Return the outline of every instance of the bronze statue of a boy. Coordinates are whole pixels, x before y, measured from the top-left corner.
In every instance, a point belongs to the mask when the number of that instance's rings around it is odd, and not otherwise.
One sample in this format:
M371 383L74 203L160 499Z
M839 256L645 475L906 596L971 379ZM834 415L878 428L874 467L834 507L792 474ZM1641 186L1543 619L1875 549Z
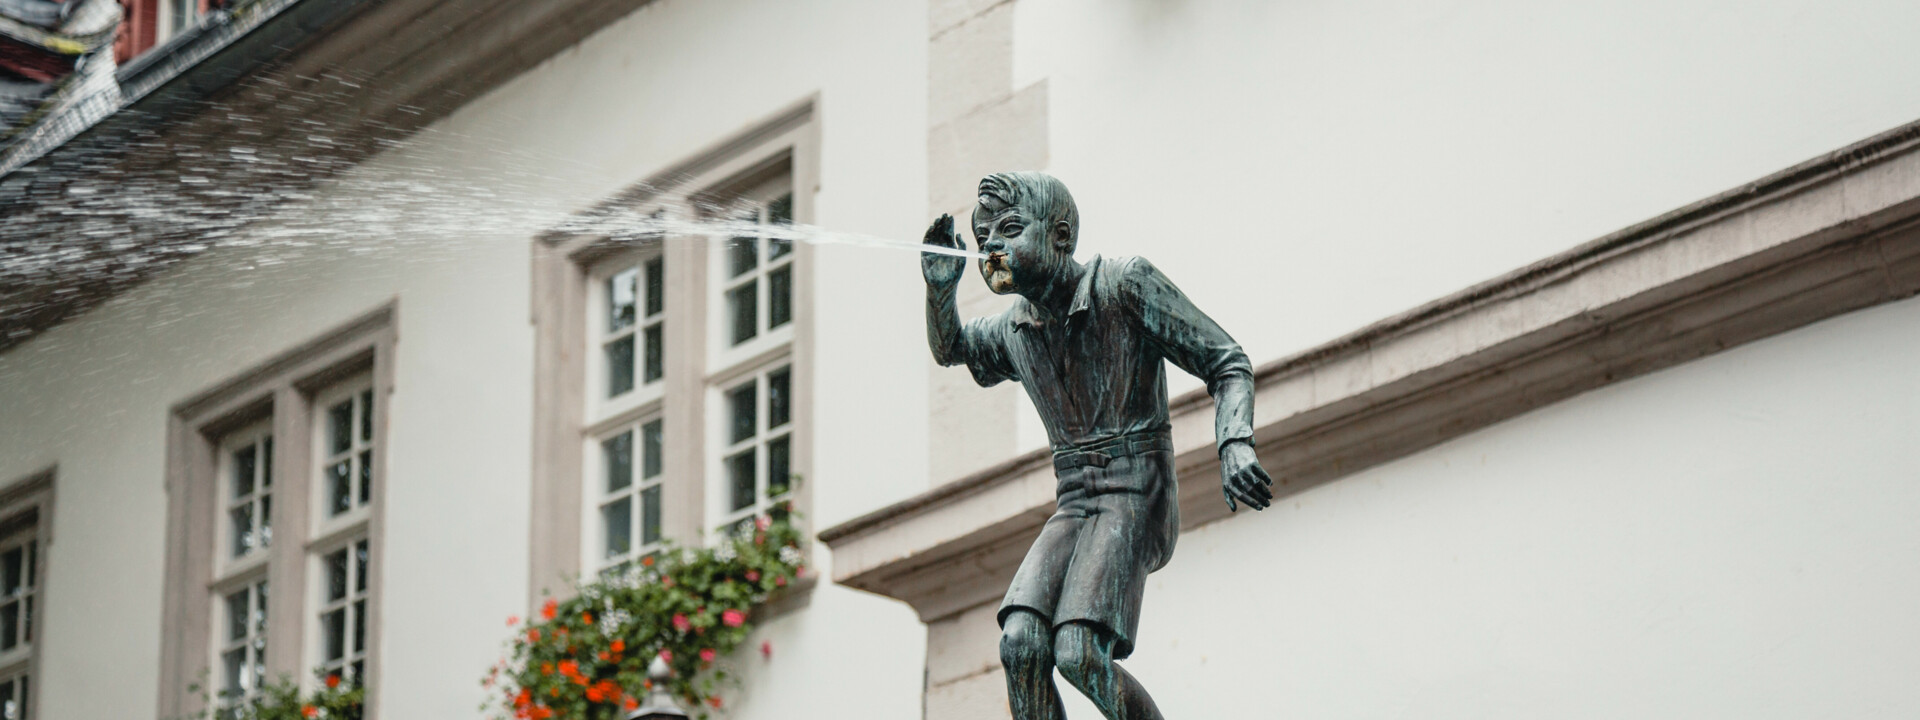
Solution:
M1252 448L1253 386L1250 363L1236 342L1144 258L1076 261L1078 211L1063 182L1040 172L994 174L981 181L973 221L982 275L992 292L1021 296L1007 312L960 323L954 293L967 261L961 257L923 252L928 342L941 365L965 364L983 387L1014 379L1024 385L1047 429L1058 481L1056 507L1016 573L998 612L1011 709L1016 720L1060 720L1065 714L1051 674L1054 667L1112 720L1162 717L1141 684L1114 663L1132 653L1146 576L1171 558L1179 525L1163 359L1204 380L1216 404L1216 436L1226 503L1263 509L1271 502L1271 481ZM925 234L927 244L962 248L951 216L942 215Z

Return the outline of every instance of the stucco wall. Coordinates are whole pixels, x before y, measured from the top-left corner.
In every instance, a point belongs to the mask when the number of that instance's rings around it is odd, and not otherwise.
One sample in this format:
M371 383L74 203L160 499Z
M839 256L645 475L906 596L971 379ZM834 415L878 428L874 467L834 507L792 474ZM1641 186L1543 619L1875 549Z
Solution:
M1013 84L1046 83L1049 169L1072 187L1084 221L1081 254L1147 255L1241 341L1256 362L1299 351L1452 291L1919 117L1920 54L1904 31L1920 22L1920 6L1888 0L1836 4L1808 0L1617 2L1579 7L1512 0L1317 2L1017 0L1013 23ZM1173 391L1199 386L1181 375Z
M1920 509L1920 449L1908 437L1920 421L1920 377L1911 371L1920 353L1920 301L1910 300L1845 316L1578 397L1298 495L1266 513L1239 515L1183 535L1173 562L1150 578L1138 649L1126 665L1152 690L1168 716L1433 717L1912 717L1920 708L1908 678L1920 671L1920 623L1909 610L1920 601L1920 532L1910 520Z
M472 717L483 695L477 679L500 653L507 615L526 612L532 335L529 325L529 242L544 223L588 205L810 95L817 95L823 145L817 219L838 229L917 238L924 201L925 9L911 4L860 2L761 3L660 0L423 131L407 148L381 156L317 195L319 203L351 206L363 179L406 179L491 188L493 198L449 196L440 205L399 207L401 237L329 237L319 247L218 250L0 357L0 480L59 464L59 496L40 646L45 662L38 692L44 717L152 717L161 611L165 419L169 405L395 297L399 337L389 445L381 713L388 718ZM818 254L817 337L822 348L867 348L869 364L821 363L816 377L815 522L831 523L925 488L925 370L919 345L871 342L875 326L918 326L918 304L873 306L869 293L905 296L918 290L912 255L826 248ZM770 624L774 662L746 653L755 686L734 718L804 715L811 706L880 718L918 714L923 634L909 609L823 584L807 609ZM523 218L484 228L436 217L496 217L503 202L532 208ZM872 689L855 697L839 691L856 676Z

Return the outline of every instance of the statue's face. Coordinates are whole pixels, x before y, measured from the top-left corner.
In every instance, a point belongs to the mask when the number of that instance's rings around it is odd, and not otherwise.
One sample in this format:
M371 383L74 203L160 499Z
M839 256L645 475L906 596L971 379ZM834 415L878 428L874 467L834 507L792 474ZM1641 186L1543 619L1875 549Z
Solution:
M976 207L974 215L974 235L980 251L989 256L978 262L982 276L990 289L998 295L1042 289L1060 264L1059 252L1051 246L1044 223L1036 219L1024 208L1013 206L994 211Z

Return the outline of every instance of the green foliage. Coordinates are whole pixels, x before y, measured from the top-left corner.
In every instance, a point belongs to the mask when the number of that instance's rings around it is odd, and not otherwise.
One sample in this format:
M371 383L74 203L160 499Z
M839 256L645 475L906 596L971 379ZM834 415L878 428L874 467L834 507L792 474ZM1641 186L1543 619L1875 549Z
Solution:
M358 685L341 682L336 678L323 677L314 690L303 696L299 686L291 677L283 676L278 680L266 685L250 701L231 708L222 708L207 700L203 685L196 683L189 689L200 694L207 709L195 717L219 720L359 720L362 716L364 688Z
M580 583L570 599L549 598L541 608L539 619L528 622L508 644L507 657L489 671L482 684L499 691L501 713L523 720L616 720L644 701L651 688L646 669L656 655L667 660L673 673L666 689L699 718L724 704L719 690L731 677L713 661L736 650L753 628L747 620L752 608L794 582L802 570L799 534L784 507L771 517L755 518L755 524L712 548L668 547L627 569Z

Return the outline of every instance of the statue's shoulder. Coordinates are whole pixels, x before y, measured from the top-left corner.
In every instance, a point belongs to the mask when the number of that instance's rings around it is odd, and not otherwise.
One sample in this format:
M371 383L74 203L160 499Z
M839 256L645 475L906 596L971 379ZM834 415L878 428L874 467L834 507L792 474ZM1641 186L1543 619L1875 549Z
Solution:
M1146 258L1135 256L1116 256L1103 259L1097 275L1101 289L1110 292L1124 292L1138 289L1142 281L1149 280L1161 274Z

